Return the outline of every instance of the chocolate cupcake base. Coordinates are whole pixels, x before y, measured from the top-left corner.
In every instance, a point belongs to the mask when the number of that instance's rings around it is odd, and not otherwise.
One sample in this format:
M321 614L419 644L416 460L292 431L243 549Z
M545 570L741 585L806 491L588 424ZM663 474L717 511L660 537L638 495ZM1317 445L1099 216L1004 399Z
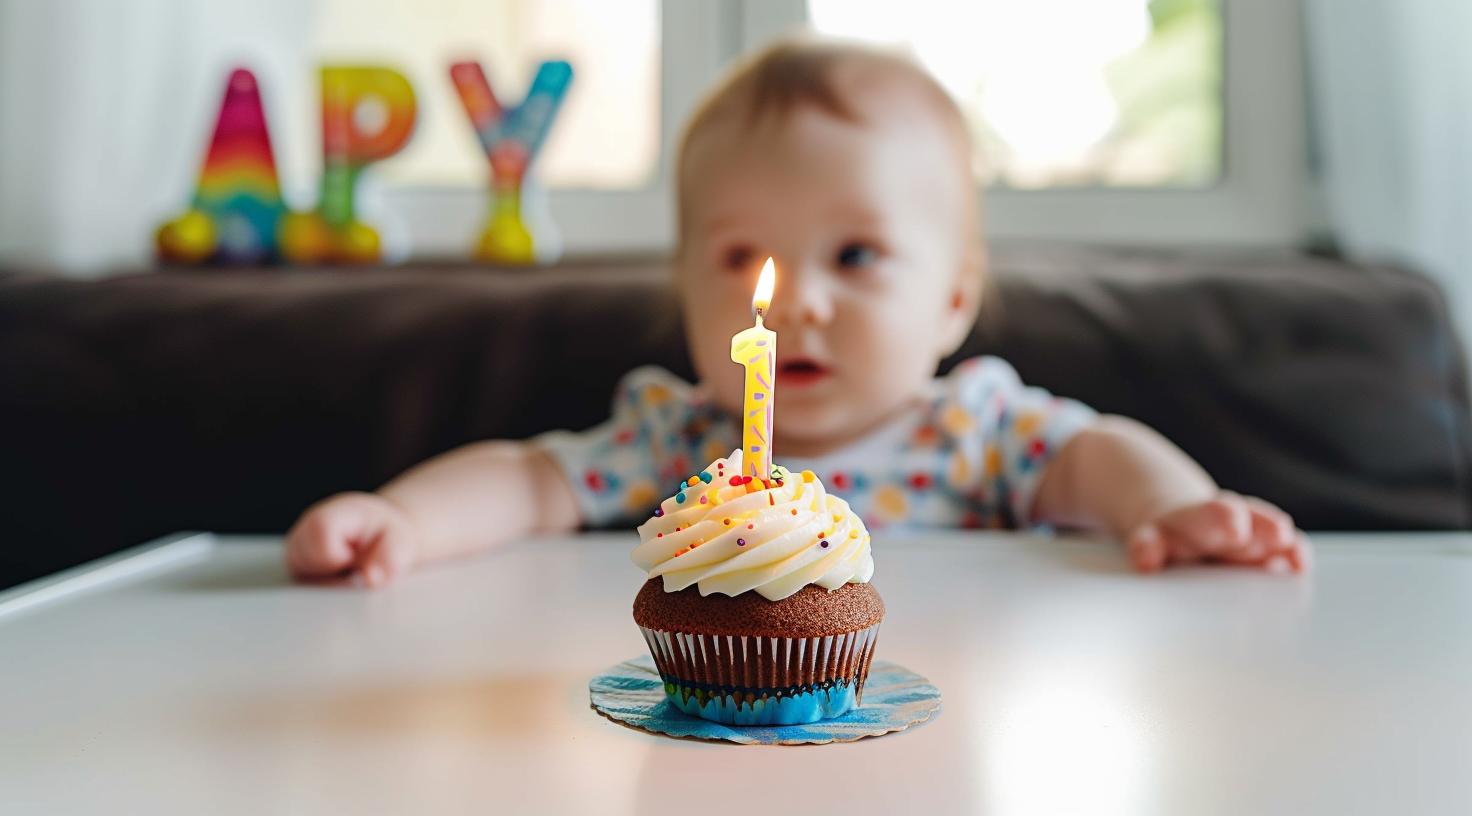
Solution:
M804 724L839 716L859 706L880 627L876 626L855 632L803 639L742 636L697 635L640 628L651 651L670 703L686 713L722 723L742 725L775 725Z
M685 713L722 723L741 725L777 725L804 724L837 717L860 705L884 610L878 594L868 584L850 584L831 592L812 585L776 603L747 592L734 598L721 595L702 597L695 588L665 594L658 579L647 582L635 603L635 618L651 652L670 703Z

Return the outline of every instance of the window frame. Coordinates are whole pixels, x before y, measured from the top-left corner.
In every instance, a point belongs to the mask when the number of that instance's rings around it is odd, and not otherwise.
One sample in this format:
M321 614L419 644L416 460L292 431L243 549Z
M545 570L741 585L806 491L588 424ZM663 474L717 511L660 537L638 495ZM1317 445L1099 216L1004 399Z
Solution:
M1223 19L1223 170L1219 182L1200 188L1135 188L1075 187L1029 190L992 186L985 190L986 231L991 238L1114 244L1256 246L1288 246L1302 242L1311 226L1312 192L1308 179L1301 12L1298 4L1272 0L1220 0ZM807 23L806 0L744 0L744 48L755 48L772 36Z
M1301 242L1312 225L1312 189L1308 181L1302 58L1302 21L1296 4L1272 0L1222 0L1224 112L1223 169L1219 182L1203 188L1123 188L1089 187L1025 190L994 187L984 190L987 233L993 239L1154 245L1287 246ZM660 148L655 172L646 186L629 190L556 189L542 192L563 255L667 253L674 245L674 223L671 162L680 127L700 97L732 59L808 23L806 0L661 0ZM484 186L393 185L379 190L382 205L394 213L412 237L415 256L466 256L485 219L489 192Z

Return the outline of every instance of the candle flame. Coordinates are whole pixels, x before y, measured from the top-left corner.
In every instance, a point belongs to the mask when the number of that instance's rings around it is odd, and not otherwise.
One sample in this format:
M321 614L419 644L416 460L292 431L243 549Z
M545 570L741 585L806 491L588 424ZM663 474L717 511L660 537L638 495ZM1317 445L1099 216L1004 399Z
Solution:
M757 316L762 316L769 308L775 285L775 268L773 258L769 257L762 268L752 300L752 307Z

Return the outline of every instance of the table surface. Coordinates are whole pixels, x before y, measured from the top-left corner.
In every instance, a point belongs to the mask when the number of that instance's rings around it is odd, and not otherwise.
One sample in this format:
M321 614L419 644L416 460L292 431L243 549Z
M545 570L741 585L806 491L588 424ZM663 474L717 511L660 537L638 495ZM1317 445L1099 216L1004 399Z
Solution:
M428 568L385 590L291 585L284 576L278 539L197 536L0 597L0 812L468 812L744 814L799 810L808 813L1472 813L1472 535L1317 535L1317 570L1305 579L1220 568L1132 576L1116 546L1098 541L948 533L880 540L875 583L889 607L878 654L930 677L946 700L938 718L905 732L848 744L799 747L752 747L674 740L615 725L589 710L587 684L593 674L645 650L629 612L642 576L629 562L630 533L528 541L493 554Z

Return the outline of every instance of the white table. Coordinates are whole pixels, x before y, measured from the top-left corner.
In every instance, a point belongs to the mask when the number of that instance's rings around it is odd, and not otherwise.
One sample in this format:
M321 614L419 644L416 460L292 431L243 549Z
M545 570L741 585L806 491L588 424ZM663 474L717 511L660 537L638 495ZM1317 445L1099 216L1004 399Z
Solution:
M671 740L613 724L588 709L587 679L602 669L645 650L629 612L642 576L627 560L631 534L530 541L495 554L422 571L384 591L290 585L275 540L196 537L0 597L0 812L307 813L832 813L1472 813L1472 535L1317 536L1318 570L1306 580L1223 569L1182 570L1147 579L1129 574L1115 546L1099 542L950 534L878 540L876 584L889 606L878 653L930 677L946 697L939 718L906 732L849 744L809 747L750 747Z

